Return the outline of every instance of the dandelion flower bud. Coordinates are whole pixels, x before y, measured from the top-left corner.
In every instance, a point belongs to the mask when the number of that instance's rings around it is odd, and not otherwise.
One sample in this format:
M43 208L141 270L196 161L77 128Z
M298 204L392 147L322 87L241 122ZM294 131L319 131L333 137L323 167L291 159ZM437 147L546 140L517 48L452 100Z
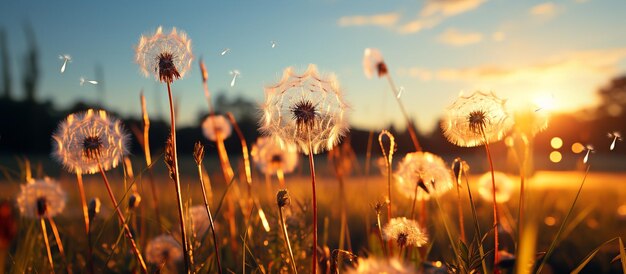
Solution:
M195 161L197 165L201 165L203 161L205 153L204 146L200 141L197 141L194 146L194 154L193 154Z
M288 193L289 192L285 189L281 190L279 190L277 194L277 203L279 208L281 208L289 205L290 203L290 199Z
M137 208L139 205L141 201L141 197L138 192L137 194L136 192L130 195L128 205L131 210Z
M96 215L100 213L101 203L99 199L100 198L94 197L96 198L91 199L88 205L88 216L90 221L92 221L95 217Z
M164 157L164 161L168 169L170 178L175 181L176 175L176 169L174 164L174 160L175 158L173 148L174 150L173 144L171 138L168 138L166 142L165 149Z

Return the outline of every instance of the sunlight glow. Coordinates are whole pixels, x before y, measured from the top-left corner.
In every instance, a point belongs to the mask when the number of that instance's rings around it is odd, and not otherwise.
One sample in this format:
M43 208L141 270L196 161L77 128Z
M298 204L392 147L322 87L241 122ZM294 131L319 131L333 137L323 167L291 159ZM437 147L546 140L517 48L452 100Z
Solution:
M555 149L559 149L563 146L563 142L561 138L557 137L553 137L550 143L552 148Z

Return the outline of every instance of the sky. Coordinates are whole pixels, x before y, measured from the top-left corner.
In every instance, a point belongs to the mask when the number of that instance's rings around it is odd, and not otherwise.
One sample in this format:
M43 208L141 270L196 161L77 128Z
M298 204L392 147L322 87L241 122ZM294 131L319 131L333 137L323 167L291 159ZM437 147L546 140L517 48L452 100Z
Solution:
M576 0L554 1L472 0L392 1L367 0L185 1L21 1L10 0L0 11L0 27L7 32L13 70L13 90L21 93L20 74L27 47L23 27L26 22L33 26L40 53L41 78L38 99L52 100L59 107L71 105L78 99L96 103L98 87L90 84L80 85L79 78L96 79L96 66L102 67L103 77L99 84L105 91L105 106L124 115L140 116L139 92L144 89L151 115L157 115L159 106L167 107L167 94L163 85L143 76L134 60L134 48L142 34L151 34L161 25L166 32L175 26L189 35L195 57L203 57L209 72L209 86L213 92L223 92L230 96L242 96L260 104L263 99L263 88L279 80L283 70L291 65L302 72L310 62L316 64L321 72L336 74L350 107L349 119L352 126L367 129L385 128L391 123L402 129L404 121L385 79L367 79L363 72L362 61L364 48L379 48L395 82L403 88L401 100L422 131L430 131L436 127L437 119L460 93L468 95L475 90L492 91L512 107L547 98L554 103L555 109L568 111L591 106L598 102L595 92L612 78L626 73L626 36L620 31L626 23L626 0ZM194 125L200 112L207 112L198 66L195 61L190 73L172 85L179 104L179 124ZM59 54L69 54L73 59L62 75ZM233 69L241 73L234 86L230 86ZM220 55L228 47L228 53Z

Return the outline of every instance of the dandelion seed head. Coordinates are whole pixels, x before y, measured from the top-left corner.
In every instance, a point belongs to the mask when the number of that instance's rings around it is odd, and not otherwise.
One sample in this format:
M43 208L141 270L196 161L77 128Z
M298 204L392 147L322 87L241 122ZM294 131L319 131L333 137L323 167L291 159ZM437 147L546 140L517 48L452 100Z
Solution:
M222 115L210 115L205 118L202 124L203 135L210 141L217 141L219 137L223 140L228 138L232 132L232 127L229 121Z
M482 145L486 142L489 143L498 141L502 139L513 123L505 108L505 101L498 98L492 93L485 93L478 91L469 96L460 96L452 105L448 107L441 124L443 132L448 141L458 146L467 147L473 147Z
M387 67L385 63L382 55L378 49L374 48L367 48L364 50L363 65L364 72L367 78L372 78L376 72L378 77L382 77L387 75L388 71Z
M181 260L183 253L182 246L170 235L161 235L149 241L146 250L146 260L150 263L158 265L165 263L172 263Z
M129 138L124 129L120 121L115 118L111 117L103 110L96 111L91 109L86 111L69 115L64 121L60 123L57 129L53 135L53 157L63 165L69 172L92 174L98 172L98 162L100 162L104 170L114 168L122 161L123 157L128 151L127 145Z
M210 226L210 221L206 209L205 205L197 205L193 206L189 209L192 226L193 231L198 238L202 237L208 230Z
M454 182L452 173L443 159L436 155L428 152L414 152L406 155L398 165L397 169L394 175L396 187L406 198L411 199L415 196L415 192L416 184L421 183L420 190L418 190L416 200L428 200L431 195L440 196L449 190L454 186Z
M263 114L260 123L260 131L265 135L274 137L283 146L289 144L295 145L298 149L306 154L309 154L309 137L311 142L312 153L316 154L333 148L345 134L348 130L345 112L348 107L343 98L338 82L334 76L324 78L320 76L315 65L311 64L303 74L296 74L291 67L286 69L281 80L276 84L265 89L265 101L262 107Z
M142 36L135 48L136 51L135 60L143 74L147 77L153 74L158 81L166 82L170 82L183 77L191 67L193 56L191 48L191 41L187 36L185 32L179 31L175 28L168 34L163 33L162 27L159 27L154 34L147 36Z
M524 107L520 110L514 112L513 116L514 124L514 130L519 133L522 133L530 137L534 136L538 133L543 131L548 128L549 121L549 117L548 112L542 109L538 110L534 110L532 106Z
M363 273L380 273L397 274L401 273L408 274L413 274L418 273L416 268L412 267L401 262L396 258L389 259L372 257L364 258L359 257L357 260L357 265L356 269L348 268L346 273L352 274Z
M494 172L496 190L495 188L496 199L498 203L505 203L509 201L512 195L514 188L514 183L507 174L497 171ZM490 172L486 172L479 178L478 183L478 192L482 199L488 202L493 202L493 196L492 189L493 189L491 173Z
M383 236L388 240L393 240L397 242L400 247L413 246L420 247L428 242L428 237L424 230L422 230L417 222L408 218L404 217L399 218L392 218L388 224L383 227Z
M21 190L17 197L17 204L21 214L26 217L30 218L49 217L53 217L58 215L64 210L66 203L66 194L56 181L46 177L47 178L36 180L32 180L21 186Z
M259 137L256 142L252 147L251 152L252 159L259 170L265 174L272 175L276 174L279 170L285 174L293 172L293 171L297 165L299 156L297 149L294 145L286 144L282 145L271 137Z

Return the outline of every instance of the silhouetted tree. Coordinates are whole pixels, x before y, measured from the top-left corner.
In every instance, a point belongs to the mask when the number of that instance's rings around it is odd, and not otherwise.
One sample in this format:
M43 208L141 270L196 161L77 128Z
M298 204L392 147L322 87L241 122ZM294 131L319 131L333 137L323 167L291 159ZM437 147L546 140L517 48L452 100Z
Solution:
M6 98L10 98L12 93L11 90L11 69L10 65L8 45L6 33L4 29L0 29L0 42L2 62L2 68L3 90L2 94Z
M608 85L600 89L598 92L601 98L601 102L598 109L598 115L601 116L618 117L622 117L626 116L626 76L620 76L612 79Z
M34 30L32 28L29 24L25 24L24 30L27 40L29 47L28 51L25 57L24 63L23 80L23 85L25 96L27 102L35 102L38 82L39 78L39 71L38 60L39 54L36 43Z

